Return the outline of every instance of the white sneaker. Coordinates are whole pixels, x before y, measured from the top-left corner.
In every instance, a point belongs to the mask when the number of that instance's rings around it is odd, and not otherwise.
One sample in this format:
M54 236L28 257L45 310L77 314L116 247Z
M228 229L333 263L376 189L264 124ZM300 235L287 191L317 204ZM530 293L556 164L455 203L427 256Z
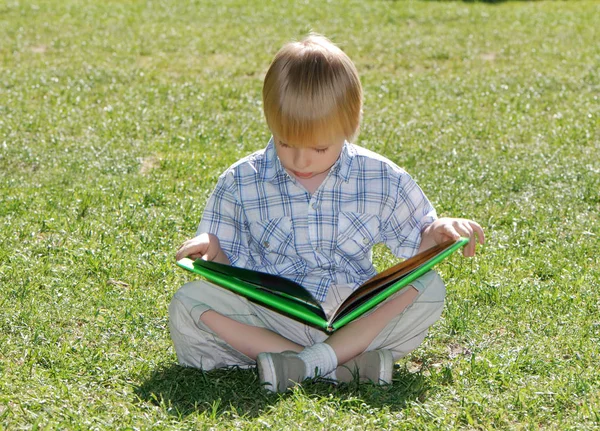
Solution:
M394 362L392 354L390 350L381 349L365 352L344 364L337 367L336 372L337 381L347 383L355 381L358 377L358 382L370 382L381 385L391 384Z
M260 380L264 385L265 389L271 392L283 392L306 379L306 366L303 360L299 358L297 353L287 351L282 353L268 353L264 352L259 354L256 361Z

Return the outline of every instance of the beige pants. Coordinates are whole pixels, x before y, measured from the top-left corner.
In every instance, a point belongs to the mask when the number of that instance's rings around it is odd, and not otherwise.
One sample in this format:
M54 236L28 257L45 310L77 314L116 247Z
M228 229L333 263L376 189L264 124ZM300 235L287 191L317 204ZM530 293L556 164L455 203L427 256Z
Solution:
M205 281L193 281L182 286L175 294L169 307L169 325L178 360L181 365L194 367L206 370L230 366L248 367L255 365L255 361L233 348L221 339L199 319L205 311L211 310L245 324L266 328L302 346L309 346L327 339L329 335L320 330L298 322ZM429 327L439 319L444 305L445 285L437 273L431 271L416 280L412 284L419 292L414 302L388 324L369 346L366 350L385 349L391 350L395 360L403 357L420 345L427 333ZM351 293L349 287L339 286L330 288L323 306L327 314Z

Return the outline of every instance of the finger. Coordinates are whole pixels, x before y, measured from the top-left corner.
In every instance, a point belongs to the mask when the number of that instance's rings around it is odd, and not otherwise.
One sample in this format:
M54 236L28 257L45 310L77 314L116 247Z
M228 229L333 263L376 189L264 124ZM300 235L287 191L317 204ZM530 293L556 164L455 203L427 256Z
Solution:
M461 236L460 234L453 225L445 225L444 228L443 234L454 240L458 240Z
M217 250L212 249L214 248L209 247L206 251L206 252L202 257L203 260L212 261L216 258L217 254Z
M186 257L192 258L196 258L202 255L202 253L198 250L199 249L192 244L187 243L179 249L176 254L176 259L179 260Z
M176 256L175 257L177 261L183 259L181 258L185 257L184 252L182 248L181 248L176 252Z
M469 238L469 241L462 251L463 256L469 256L473 253L472 248L472 244L473 240L472 235L472 231L468 225L461 220L457 220L452 223L459 237ZM460 238L454 238L456 240Z
M456 224L456 229L459 234L464 237L467 237L472 238L473 236L473 230L470 225L467 222L461 221Z
M473 239L469 237L469 241L465 246L462 251L463 256L467 257L471 257L472 256L474 252L473 247ZM466 237L466 235L463 235L463 237Z
M475 252L475 242L473 238L470 238L469 242L467 244L464 248L463 251L463 255L466 257L470 257L474 256Z
M471 228L472 233L469 245L469 254L474 257L477 243L481 244L481 245L485 243L485 236L482 227L477 223L468 219L468 223L470 230Z
M455 219L452 224L455 230L459 235L459 237L469 238L469 241L465 247L463 248L462 252L464 256L469 257L474 253L473 246L474 239L473 236L473 231L465 219Z
M485 237L484 232L481 226L475 222L471 222L471 226L476 234L478 239L479 244L484 244L485 242Z
M468 256L471 257L475 255L477 244L483 244L485 241L483 230L479 224L468 219L467 223L471 232L470 239L467 249L464 253L468 253ZM467 254L464 255L467 256Z
M181 258L181 253L183 246L182 244L177 250L175 256L175 257L177 261L181 259L182 257Z
M469 232L465 236L469 238L469 241L463 251L463 255L467 257L473 257L475 253L476 239L472 230L468 229Z
M176 252L176 260L179 260L186 256L185 254L187 249L189 245L192 240L191 239L183 242L179 247Z
M471 238L469 242L465 248L464 249L463 255L466 257L473 257L475 254L475 242L473 238Z

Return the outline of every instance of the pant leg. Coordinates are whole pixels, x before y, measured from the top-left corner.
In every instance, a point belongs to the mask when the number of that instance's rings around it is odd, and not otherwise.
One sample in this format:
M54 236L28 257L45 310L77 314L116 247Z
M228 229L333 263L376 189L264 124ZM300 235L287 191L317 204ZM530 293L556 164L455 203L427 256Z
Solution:
M420 292L414 302L404 310L404 312L395 317L373 341L366 350L385 349L391 350L395 361L405 356L420 345L427 334L429 327L439 319L443 309L446 290L443 281L435 271L429 271L411 284Z
M255 365L255 361L232 347L213 332L200 318L204 312L211 310L244 324L268 329L302 346L311 345L326 338L326 334L313 328L246 299L225 289L206 281L193 281L182 286L175 294L169 306L169 327L179 364L207 370L231 366L249 367Z
M256 317L249 302L244 298L205 281L193 281L182 286L175 294L169 306L169 324L170 334L176 351L179 364L207 370L236 365L242 367L248 367L254 365L255 361L238 351L222 340L207 326L200 319L201 315L208 310L213 310L220 314L249 325L263 327L262 323Z

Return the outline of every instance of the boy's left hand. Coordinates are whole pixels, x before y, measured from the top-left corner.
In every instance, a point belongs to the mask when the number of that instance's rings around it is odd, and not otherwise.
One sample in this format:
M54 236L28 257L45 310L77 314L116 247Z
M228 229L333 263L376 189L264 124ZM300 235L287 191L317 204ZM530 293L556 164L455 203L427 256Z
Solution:
M470 238L470 242L463 248L463 255L469 257L474 256L477 242L484 245L485 239L482 227L474 221L460 218L440 218L426 228L422 235L422 243L429 243L433 242L432 246L448 240L457 240L461 237L466 237Z

